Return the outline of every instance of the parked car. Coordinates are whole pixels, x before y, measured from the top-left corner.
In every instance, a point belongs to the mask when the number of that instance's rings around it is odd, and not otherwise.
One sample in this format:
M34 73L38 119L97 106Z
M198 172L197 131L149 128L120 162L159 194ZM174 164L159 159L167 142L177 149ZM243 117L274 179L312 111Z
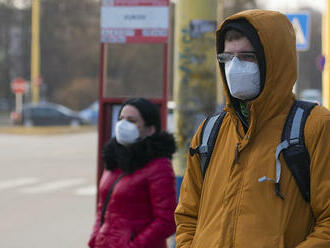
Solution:
M95 101L88 107L84 109L79 112L79 116L84 119L89 123L87 124L96 125L98 121L98 116L99 106L98 101Z
M20 124L26 126L42 126L65 125L77 126L81 125L86 124L85 120L79 116L79 114L72 110L62 105L46 102L36 104L25 104L23 107L22 114L21 116L13 114L12 115L13 122L16 124Z
M96 125L98 121L98 117L99 107L98 101L95 101L88 107L87 108L80 111L79 116L84 119L89 123L87 124ZM175 106L175 102L173 101L169 101L167 105L168 109L167 126L169 132L173 133L174 131L174 120L173 113Z
M0 111L3 111L4 112L9 110L10 108L9 100L5 98L0 98Z

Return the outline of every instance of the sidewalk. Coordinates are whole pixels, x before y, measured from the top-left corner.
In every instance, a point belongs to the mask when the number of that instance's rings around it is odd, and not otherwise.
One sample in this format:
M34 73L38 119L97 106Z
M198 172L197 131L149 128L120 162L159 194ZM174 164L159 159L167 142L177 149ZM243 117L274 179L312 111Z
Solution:
M62 134L75 133L96 132L98 127L94 126L80 126L76 127L66 126L60 126L38 127L31 127L15 126L11 126L7 125L9 126L0 126L0 134L7 134L28 135L53 135Z

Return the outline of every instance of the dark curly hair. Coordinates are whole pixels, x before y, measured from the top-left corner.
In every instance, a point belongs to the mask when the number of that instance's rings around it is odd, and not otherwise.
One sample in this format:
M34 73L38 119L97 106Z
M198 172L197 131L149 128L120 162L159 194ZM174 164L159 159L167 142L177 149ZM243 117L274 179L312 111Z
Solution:
M144 121L146 126L149 127L153 125L155 128L156 132L160 132L161 128L161 121L159 107L155 104L143 98L131 98L123 103L119 112L120 114L124 106L129 105L133 106L138 110L142 117Z

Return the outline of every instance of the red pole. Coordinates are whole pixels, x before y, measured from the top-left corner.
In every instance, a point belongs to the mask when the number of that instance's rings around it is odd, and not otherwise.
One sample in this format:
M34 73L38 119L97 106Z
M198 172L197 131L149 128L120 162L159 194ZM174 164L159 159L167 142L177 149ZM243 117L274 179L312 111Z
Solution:
M167 128L167 106L168 88L168 45L166 42L163 47L164 48L163 51L164 56L163 61L163 78L162 99L162 104L161 113L163 117L162 120L162 127L165 131Z
M104 142L103 131L105 127L104 110L105 112L104 105L104 93L106 74L106 44L102 43L101 42L100 52L100 56L99 77L99 105L98 126L98 143L97 164L97 185L98 187L99 183L103 170L103 168L101 154L102 147Z

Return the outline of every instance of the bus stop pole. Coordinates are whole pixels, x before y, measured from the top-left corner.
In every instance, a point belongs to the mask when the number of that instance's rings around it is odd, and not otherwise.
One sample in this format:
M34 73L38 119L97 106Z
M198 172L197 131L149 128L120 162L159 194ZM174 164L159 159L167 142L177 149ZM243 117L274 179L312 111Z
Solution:
M97 185L99 185L99 183L103 170L101 152L104 141L106 137L104 137L102 130L106 129L105 128L104 120L105 116L106 115L102 114L104 111L104 106L103 102L104 94L106 79L106 69L107 57L106 59L107 51L107 46L105 43L101 43L100 50L100 58L99 79L99 105L98 126L98 137L97 168Z

